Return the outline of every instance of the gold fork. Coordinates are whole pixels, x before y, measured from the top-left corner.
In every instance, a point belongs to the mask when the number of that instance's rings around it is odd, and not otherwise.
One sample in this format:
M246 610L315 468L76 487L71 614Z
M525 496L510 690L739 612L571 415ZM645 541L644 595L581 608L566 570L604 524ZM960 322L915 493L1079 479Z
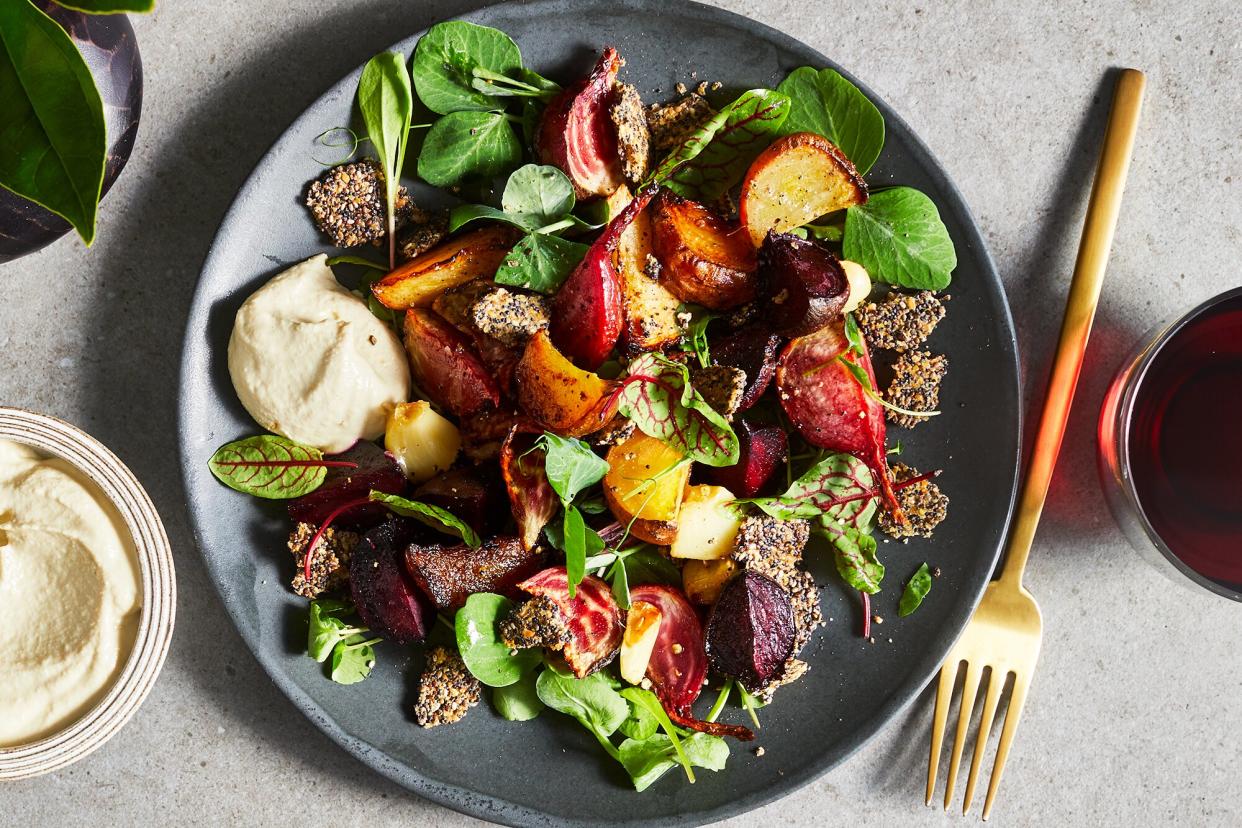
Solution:
M1119 77L1089 204L1053 368L1025 483L1006 551L1001 578L989 584L972 620L947 657L940 672L932 734L925 802L931 805L951 698L961 663L967 664L944 801L946 811L951 803L967 733L985 667L991 670L964 798L963 813L969 812L983 755L1005 683L1013 675L1012 690L983 809L983 820L988 819L1022 712L1042 641L1042 616L1034 597L1022 586L1022 578L1058 454L1101 289L1132 152L1145 83L1143 73L1127 68Z

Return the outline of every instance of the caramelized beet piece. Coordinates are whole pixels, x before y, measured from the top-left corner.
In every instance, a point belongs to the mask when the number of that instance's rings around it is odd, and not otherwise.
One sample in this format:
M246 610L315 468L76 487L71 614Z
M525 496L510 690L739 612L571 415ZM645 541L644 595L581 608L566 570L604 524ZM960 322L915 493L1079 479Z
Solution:
M610 195L623 181L618 154L615 128L608 114L608 103L621 62L617 49L608 46L588 77L570 85L547 105L541 119L537 136L537 151L542 163L556 165L570 178L579 199Z
M750 325L710 341L710 351L713 364L738 368L746 374L746 382L742 398L737 413L744 412L754 405L767 389L775 373L781 337L764 325Z
M803 336L839 319L849 293L849 283L839 259L827 249L814 242L786 233L769 232L758 252L759 276L767 288L767 298L762 307L778 333L789 337Z
M881 488L886 503L898 522L904 523L905 519L892 488L887 466L885 442L886 436L884 411L880 403L865 393L860 383L838 358L843 358L861 367L870 379L872 388L877 387L871 363L865 348L861 355L851 352L841 322L790 342L780 359L776 376L781 404L793 425L808 442L820 448L854 455L869 466Z
M624 325L621 280L615 264L615 253L622 234L650 201L658 189L653 186L642 191L613 219L590 247L582 260L558 290L554 298L550 329L553 345L578 366L594 372L613 349Z
M469 595L478 592L490 592L512 595L521 581L536 572L544 564L544 555L537 551L526 551L516 537L501 537L488 540L481 547L410 544L405 551L406 568L418 586L438 610L455 610L463 606Z
M776 426L756 427L744 420L734 422L734 429L738 437L740 454L738 463L733 466L706 469L705 479L716 485L726 487L736 498L755 498L780 464L784 462L788 454L788 439L785 431Z
M500 463L512 514L517 524L522 545L529 550L537 545L541 531L554 515L560 503L545 474L543 448L534 448L538 435L526 431L520 426L514 426L501 448Z
M357 463L357 468L329 467L324 481L318 489L288 502L288 512L293 521L320 526L334 510L348 502L365 499L371 490L400 495L406 487L406 478L395 459L374 443L363 439L347 450L337 455L327 455L326 459ZM387 509L380 503L365 503L346 510L336 517L333 525L345 528L358 528L378 523L387 513Z
M778 676L793 652L795 634L791 601L789 595L769 578L751 571L747 571L726 586L710 615L707 627L706 648L712 667L722 674L736 678L748 691L757 692Z
M464 521L484 537L493 534L499 529L503 519L503 513L498 508L499 493L493 479L484 480L475 470L462 468L452 470L429 480L414 491L413 499L445 508Z
M563 648L563 657L576 677L583 678L606 665L618 653L624 632L622 613L615 600L608 585L599 579L588 575L577 585L575 596L570 598L568 592L568 576L564 566L546 568L517 586L534 596L546 596L558 606L569 627L571 641Z
M431 399L456 416L467 416L500 404L500 390L491 372L483 362L466 336L433 311L423 308L412 308L406 311L404 325L404 342L409 358L413 380Z
M703 632L697 613L680 591L667 585L644 584L630 589L631 602L644 602L655 606L661 613L660 627L646 672L655 692L665 707L684 715L689 715L690 708L701 692L708 665Z
M352 551L349 578L352 598L363 621L372 632L397 643L406 643L424 640L434 613L419 598L401 563L401 546L408 540L402 523L389 521L367 532Z

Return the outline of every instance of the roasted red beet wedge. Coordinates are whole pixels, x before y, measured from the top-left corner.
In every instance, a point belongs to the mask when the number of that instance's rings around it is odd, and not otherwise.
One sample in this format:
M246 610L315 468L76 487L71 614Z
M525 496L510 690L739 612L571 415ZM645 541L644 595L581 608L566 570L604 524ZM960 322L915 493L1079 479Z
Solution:
M413 493L414 500L434 505L446 509L464 521L483 537L495 534L503 522L504 513L500 503L500 491L491 474L486 479L473 469L459 468L444 473L422 484Z
M617 149L615 128L608 114L608 103L621 62L618 52L613 47L607 47L589 76L569 86L548 104L542 116L537 137L537 151L542 163L556 165L570 178L579 199L611 195L623 181Z
M788 439L785 431L776 426L756 427L744 420L736 420L733 425L739 441L739 461L733 466L706 469L705 477L710 482L728 489L736 498L748 498L757 496L775 471L786 460L788 453Z
M713 608L707 624L706 649L712 667L722 674L736 678L748 691L757 692L778 676L793 650L795 636L791 601L789 595L769 578L747 570L727 585Z
M657 188L651 186L638 194L608 225L587 251L586 255L558 290L554 298L550 332L553 344L579 367L593 371L601 365L615 346L624 324L621 282L614 255L622 234L653 197Z
M513 537L500 537L487 540L481 547L410 544L405 551L406 568L421 591L430 598L437 610L455 610L464 605L469 595L478 592L490 592L513 596L519 583L539 570L545 564L542 552L525 550L519 540Z
M500 463L512 514L517 525L521 542L526 549L533 549L538 543L541 531L557 511L560 501L547 479L544 468L545 453L542 448L535 448L538 433L531 433L515 424L501 448Z
M347 450L337 455L328 455L325 459L357 463L357 468L329 467L324 481L319 488L310 493L289 501L287 509L292 520L319 526L339 507L350 502L365 499L372 489L390 494L401 494L406 486L406 478L395 459L374 443L363 439ZM343 528L364 528L380 521L388 512L382 504L369 503L356 506L343 512L334 519L333 525Z
M534 596L546 596L556 603L568 625L571 639L562 652L566 662L576 677L584 678L607 664L618 652L624 632L623 617L607 583L588 575L577 585L575 597L570 598L568 592L568 578L565 566L546 568L517 586Z
M655 692L665 707L683 715L689 715L692 704L700 694L708 667L702 628L696 611L678 589L664 585L645 584L630 589L631 602L644 602L655 606L661 613L660 627L646 672Z
M770 385L776 370L777 359L782 338L764 325L751 325L719 337L713 337L709 342L712 363L737 368L745 372L746 380L742 399L739 404L738 412L744 412L754 405Z
M433 617L432 609L420 599L402 565L402 548L407 541L402 523L389 521L367 532L356 545L351 556L349 581L353 602L364 623L372 632L397 643L423 641Z
M839 319L849 293L849 283L839 259L831 252L817 243L786 233L769 232L758 252L759 277L766 288L766 298L762 309L778 333L790 337L803 336Z
M466 336L433 311L423 308L410 308L405 315L403 340L409 357L413 380L432 400L456 416L467 416L500 405L500 391L492 373L483 362Z
M887 467L885 442L886 434L883 406L866 393L852 373L837 358L841 356L862 368L870 378L872 387L876 387L873 369L865 348L862 354L847 353L849 347L842 324L837 323L790 342L779 361L776 377L780 401L792 424L809 443L826 450L852 454L868 465L875 476L889 508L900 522L905 520L892 489Z

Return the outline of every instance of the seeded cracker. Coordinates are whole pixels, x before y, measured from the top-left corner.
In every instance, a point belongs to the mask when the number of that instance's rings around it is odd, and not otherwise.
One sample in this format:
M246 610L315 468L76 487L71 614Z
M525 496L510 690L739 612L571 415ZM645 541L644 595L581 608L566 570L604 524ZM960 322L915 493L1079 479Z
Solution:
M887 400L897 406L914 411L935 411L939 403L939 388L948 367L947 357L922 350L910 350L901 354L893 366L894 377L885 395ZM913 428L930 418L913 416L886 409L886 417L890 422L906 428Z
M677 146L702 126L716 114L706 98L693 92L670 104L657 104L647 108L646 117L650 135L651 149L662 152Z
M909 521L909 526L902 526L892 520L887 510L881 510L878 517L878 524L881 530L892 537L899 539L915 536L930 538L935 527L946 518L949 500L932 480L926 480L897 490L896 495L901 507ZM893 463L891 467L894 483L899 484L918 476L917 470L901 463Z
M873 348L887 349L902 352L916 347L925 341L945 314L944 301L948 301L949 297L939 298L929 290L911 294L905 294L893 291L879 303L865 302L855 312L855 317L868 344Z
M507 646L517 649L537 647L547 647L551 649L560 649L571 639L565 618L555 603L546 596L537 596L521 604L496 627L500 640Z
M494 287L481 294L471 306L471 319L479 331L498 340L508 347L521 347L531 335L549 326L549 302L541 296L514 292L502 287Z
M691 385L711 408L726 418L731 420L741 403L745 391L746 375L743 370L732 366L713 365L706 368L695 368L691 370Z
M383 171L373 159L364 159L357 162L331 168L309 186L306 202L318 227L336 246L346 248L368 243L379 245L386 235L387 219ZM403 224L413 207L404 188L400 188L396 200L397 225Z
M415 258L438 244L448 235L449 215L446 211L431 212L423 210L411 204L409 222L397 233L397 256L399 261L406 261Z
M616 83L609 107L609 115L616 128L619 158L621 162L623 175L630 184L638 184L646 177L650 155L650 134L647 119L639 93L633 85Z
M350 556L359 539L356 533L328 528L321 537L312 555L311 578L309 583L304 576L306 550L317 529L313 524L299 522L289 536L287 545L297 564L297 570L290 585L295 593L308 599L318 598L323 594L343 589L347 582Z
M459 654L442 646L437 646L427 652L425 669L421 677L418 697L414 712L417 723L425 729L456 722L465 716L469 709L478 703L481 693L480 683L469 672Z

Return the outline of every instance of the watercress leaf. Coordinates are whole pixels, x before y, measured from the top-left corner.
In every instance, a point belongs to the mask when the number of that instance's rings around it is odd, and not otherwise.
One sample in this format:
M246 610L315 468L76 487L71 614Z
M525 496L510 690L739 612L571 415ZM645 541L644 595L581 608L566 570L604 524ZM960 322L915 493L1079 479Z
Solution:
M805 234L817 240L829 242L840 242L843 237L843 227L838 225L817 225L809 224L797 229L805 230Z
M585 499L575 503L579 510L585 514L602 514L608 512L608 507L600 496L595 498Z
M508 213L525 214L535 217L540 226L554 222L571 212L576 204L573 185L565 174L555 166L528 164L514 171L509 177L502 195L502 209Z
M626 564L623 559L619 559L612 564L609 577L613 596L620 608L629 611L631 604Z
M539 700L549 708L573 717L602 740L607 740L629 716L629 703L611 686L604 672L597 672L583 679L579 679L547 668L539 676L536 682L536 689Z
M573 505L566 505L562 527L562 548L565 553L569 596L574 597L577 586L585 575L587 559L603 550L604 544L597 532L586 525L580 512Z
M714 771L723 770L726 765L729 754L729 745L722 737L696 731L683 740L683 747L688 758L694 766Z
M372 501L382 503L391 511L399 515L412 518L434 529L459 538L469 547L478 547L483 542L473 528L444 508L431 504L414 501L395 495L373 490L368 497Z
M318 662L322 663L328 658L336 644L367 629L349 624L341 616L352 613L353 606L344 602L327 599L318 599L310 602L309 611L307 648L308 654Z
M885 141L885 123L882 115L872 102L852 83L831 68L816 70L810 67L802 67L793 71L777 88L791 99L792 105L782 131L786 134L801 132L817 133L835 143L853 163L860 174L865 174L878 158Z
M539 699L536 690L537 675L533 671L525 674L517 681L507 686L494 688L492 698L498 713L505 719L511 721L526 721L536 718L545 706Z
M545 472L550 484L565 504L572 503L580 492L602 480L609 469L607 461L600 457L584 442L575 438L565 438L550 432L545 432L539 439L539 444L545 449Z
M400 176L408 143L412 114L412 93L410 79L403 55L393 52L385 52L377 55L367 62L360 77L357 94L359 110L370 141L384 173L388 231L391 253L395 235L395 203L400 184Z
M618 750L618 760L630 776L636 791L642 792L677 764L671 742L667 735L660 733L641 739L629 738L622 742Z
M620 725L619 729L622 734L630 739L641 741L648 739L659 730L659 723L655 716L645 705L629 702L629 714L626 720ZM671 742L668 746L671 750Z
M360 682L369 676L375 664L374 644L380 642L379 637L367 640L361 635L354 635L347 639L337 643L332 651L330 677L335 683L347 685Z
M779 497L753 499L752 503L771 516L782 520L827 518L863 531L869 530L878 505L878 494L873 475L866 464L849 454L837 453L828 456L813 466L797 480Z
M414 86L421 101L432 111L442 114L463 110L491 110L497 105L491 97L472 88L473 71L477 66L502 75L516 75L522 68L520 49L510 37L497 29L460 21L447 21L431 27L416 45L412 63Z
M301 496L317 489L325 479L327 467L341 461L327 461L319 450L276 435L258 435L231 442L219 448L209 460L209 469L216 478L234 490L266 499L287 499Z
M542 233L529 233L506 255L496 273L494 279L498 284L522 288L546 294L553 294L567 278L586 254L590 246Z
M691 350L699 361L700 367L707 368L711 366L710 347L707 337L707 329L710 323L719 317L709 313L703 313L695 318L688 328L686 337Z
M482 683L492 687L503 687L514 683L541 661L543 653L537 648L517 650L515 654L499 638L497 626L511 611L513 604L507 597L489 593L476 593L469 596L464 606L457 611L454 624L458 650L468 670Z
M645 584L659 584L680 585L682 578L680 570L668 557L651 548L643 548L622 558L622 563L625 569L628 583L636 585Z
M754 159L770 142L771 137L778 133L790 110L790 99L782 93L766 89L754 89L744 93L715 116L702 128L687 139L687 143L702 144L701 149L689 157L677 162L675 167L667 170L663 179L664 186L683 196L708 202L715 201L739 181ZM667 168L667 160L660 168ZM679 154L676 147L672 155Z
M916 611L932 587L932 579L928 564L924 562L914 574L906 585L899 603L899 616L904 617L909 615Z
M866 346L855 316L852 312L844 314L844 331L850 350L859 355L866 353Z
M835 522L829 518L820 521L820 531L833 543L835 564L839 574L851 587L870 594L879 593L886 569L876 556L877 544L872 536Z
M724 417L712 409L691 386L687 367L655 352L642 354L630 363L629 374L619 395L619 410L647 435L665 441L679 450L690 459L708 466L730 466L738 462L740 451L738 438Z
M907 187L897 187L873 193L867 202L847 209L843 242L843 257L863 265L874 280L914 289L941 290L949 285L957 260L953 243L934 203L920 191Z
M470 222L477 220L490 220L503 222L514 225L528 232L532 232L543 225L536 217L523 214L511 213L486 205L468 204L456 205L450 212L449 221L449 232L454 232Z
M695 779L691 764L684 750L676 728L672 723L662 704L653 692L639 687L628 687L620 691L622 697L632 703L646 708L657 721L670 740L678 761L684 768L689 782L693 783Z
M0 186L42 206L70 222L87 245L93 242L106 158L107 142L101 97L83 57L62 27L29 2L0 2L0 101L4 101L0 124Z
M91 14L138 13L146 13L152 11L154 7L154 0L56 0L57 4L69 9Z
M521 159L521 145L504 115L494 112L461 111L453 112L438 119L429 130L420 153L417 167L418 175L429 184L440 187L457 185L467 178L490 179L517 165Z

